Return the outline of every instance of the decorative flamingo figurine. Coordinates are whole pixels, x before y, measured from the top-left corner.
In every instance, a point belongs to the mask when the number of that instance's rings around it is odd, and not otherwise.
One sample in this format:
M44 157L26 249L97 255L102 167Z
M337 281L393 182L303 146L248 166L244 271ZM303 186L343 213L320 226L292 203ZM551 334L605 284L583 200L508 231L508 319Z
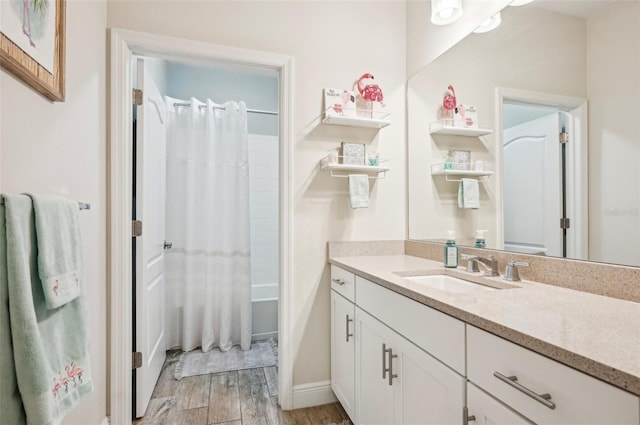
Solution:
M383 94L381 89L377 84L373 84L367 85L363 87L361 85L362 81L366 79L374 79L373 75L369 73L365 73L358 79L357 83L357 87L360 94L364 99L370 102L371 112L371 117L372 119L373 105L374 101L380 102L381 105L384 106L383 102Z
M445 111L448 112L454 109L457 105L457 101L455 93L455 91L452 85L449 85L447 89L451 92L447 92L443 98L443 106Z

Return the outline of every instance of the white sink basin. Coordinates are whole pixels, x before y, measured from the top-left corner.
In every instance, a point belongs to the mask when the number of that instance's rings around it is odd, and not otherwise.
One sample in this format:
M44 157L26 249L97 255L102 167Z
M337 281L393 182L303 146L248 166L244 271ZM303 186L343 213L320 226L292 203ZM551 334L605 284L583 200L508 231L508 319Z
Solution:
M409 276L405 278L414 282L428 286L437 289L450 292L459 293L482 291L491 291L499 289L467 281L446 275L424 275L422 276Z

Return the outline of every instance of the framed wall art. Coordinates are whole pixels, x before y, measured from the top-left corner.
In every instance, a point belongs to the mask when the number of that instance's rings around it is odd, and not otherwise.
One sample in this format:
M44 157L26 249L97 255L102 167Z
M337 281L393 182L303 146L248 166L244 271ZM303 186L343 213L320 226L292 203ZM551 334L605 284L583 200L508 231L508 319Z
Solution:
M64 101L65 95L65 22L66 0L0 0L0 65L22 80L28 85L52 101Z

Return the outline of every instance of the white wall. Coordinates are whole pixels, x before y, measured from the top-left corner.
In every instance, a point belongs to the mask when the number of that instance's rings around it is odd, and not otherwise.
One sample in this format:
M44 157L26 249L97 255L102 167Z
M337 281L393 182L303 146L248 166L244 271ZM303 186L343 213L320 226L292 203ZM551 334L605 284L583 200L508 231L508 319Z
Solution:
M91 203L91 210L80 213L84 252L86 285L89 316L92 374L95 386L95 392L65 419L64 424L99 424L106 415L107 383L106 260L106 98L105 94L106 44L106 3L98 1L67 0L66 63L66 101L62 103L51 103L5 71L0 69L0 144L1 156L0 179L2 192L17 193L27 192L63 194L71 199Z
M192 97L196 97L202 100L209 98L218 103L223 103L227 101L244 101L249 109L254 109L272 111L278 111L278 79L276 73L243 69L235 69L218 65L211 65L207 66L190 64L173 61L168 61L167 66L167 85L165 94L175 98L187 100ZM248 127L250 134L278 135L278 116L250 113Z
M215 1L112 1L108 5L108 25L141 31L291 55L295 59L294 92L293 188L294 214L293 219L292 297L294 373L294 385L328 380L330 375L329 338L330 334L329 271L326 261L326 244L328 240L350 240L402 239L405 235L405 157L404 153L405 125L404 101L406 16L404 2L392 1L370 2L351 1L329 2ZM321 121L323 87L350 88L361 74L371 71L384 91L386 110L391 113L392 125L380 131L323 125ZM390 160L391 172L372 186L370 209L351 210L348 205L346 179L335 179L320 171L318 164L328 149L338 146L342 140L365 143Z
M497 183L502 177L496 154L500 147L496 146L494 134L479 139L453 136L429 136L428 123L437 119L443 95L448 85L453 83L459 103L477 105L480 122L495 131L495 87L504 87L586 98L586 32L584 20L533 7L507 7L503 12L503 23L497 30L483 34L472 34L444 54L410 80L407 92L408 122L409 200L409 237L413 239L443 239L447 229L456 229L459 241L473 242L476 229L489 229L487 236L487 248L502 248L498 230L502 226L496 218L502 215L502 202ZM480 210L468 210L457 208L458 183L444 181L442 176L431 177L429 167L433 163L442 161L442 156L451 148L472 150L472 159L484 160L485 167L497 173L480 186Z
M640 2L611 2L612 6L604 12L587 21L589 124L589 256L591 260L625 264L640 265L640 190L638 184L640 180L640 128L638 122L640 108Z

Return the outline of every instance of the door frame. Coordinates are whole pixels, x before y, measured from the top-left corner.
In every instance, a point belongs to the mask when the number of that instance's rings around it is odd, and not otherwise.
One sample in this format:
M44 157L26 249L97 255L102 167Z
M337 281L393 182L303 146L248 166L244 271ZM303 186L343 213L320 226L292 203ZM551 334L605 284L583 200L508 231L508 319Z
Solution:
M108 169L108 257L109 306L108 313L109 355L109 407L111 424L131 424L132 371L132 307L131 280L132 260L131 244L132 126L132 93L131 60L133 54L203 62L213 62L257 69L276 71L279 77L279 186L280 191L279 212L280 231L279 266L280 275L278 311L279 337L279 366L278 371L279 403L284 411L292 409L293 377L291 291L292 264L291 259L292 248L293 190L292 150L293 142L293 60L291 56L176 38L110 27L110 85Z
M505 101L518 102L546 106L556 107L565 112L581 107L580 127L573 129L575 135L570 135L570 141L571 150L567 156L568 160L567 176L575 182L575 187L579 190L573 190L567 197L568 214L571 219L572 236L568 239L568 245L573 247L574 252L571 258L588 260L588 190L580 190L588 185L588 100L581 98L518 89L495 87L495 147L496 169L500 171L500 177L496 181L496 202L500 214L496 214L497 241L504 241L504 188L502 171L504 166L502 146L503 142L503 105Z

